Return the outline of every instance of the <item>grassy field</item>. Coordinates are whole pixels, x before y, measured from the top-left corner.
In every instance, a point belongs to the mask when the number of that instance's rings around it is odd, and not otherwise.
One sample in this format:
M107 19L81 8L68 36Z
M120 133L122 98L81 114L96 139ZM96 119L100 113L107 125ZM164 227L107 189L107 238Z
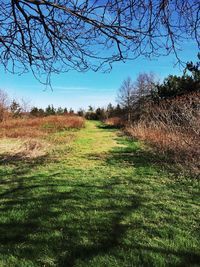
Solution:
M24 159L19 156L12 157L7 154L0 154L0 250L0 267L49 267L57 266L61 267L82 266L92 267L167 266L200 266L200 237L199 224L200 205L199 184L197 180L176 176L163 168L162 159L154 155L139 142L127 139L116 129L94 122L87 122L86 127L80 130L66 131L60 133L62 141L66 138L66 145L64 141L47 155L43 155L30 159Z

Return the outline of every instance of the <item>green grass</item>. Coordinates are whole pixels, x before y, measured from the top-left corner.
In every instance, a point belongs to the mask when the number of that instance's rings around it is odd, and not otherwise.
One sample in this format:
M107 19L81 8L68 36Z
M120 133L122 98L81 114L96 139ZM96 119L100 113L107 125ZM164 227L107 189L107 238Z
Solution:
M66 130L66 145L61 145L47 157L42 157L32 160L23 160L19 158L5 161L0 155L0 179L1 183L0 188L0 267L17 267L58 266L64 267L77 266L97 267L160 266L200 266L199 240L200 236L199 226L200 202L198 181L182 177L175 177L164 169L158 155L153 155L138 142L129 140L114 128L108 128L96 122L87 122L86 127L82 130L71 133ZM71 139L67 136L71 134L75 136Z

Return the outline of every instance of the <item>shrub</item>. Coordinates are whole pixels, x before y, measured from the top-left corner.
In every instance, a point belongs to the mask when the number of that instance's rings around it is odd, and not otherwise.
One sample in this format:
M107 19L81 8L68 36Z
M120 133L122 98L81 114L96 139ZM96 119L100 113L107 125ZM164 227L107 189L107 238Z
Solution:
M149 112L142 116L139 121L134 122L131 127L127 127L127 132L131 135L152 144L153 146L159 154L167 155L173 161L186 167L186 169L194 173L199 173L200 167L199 161L200 155L200 141L199 137L200 133L200 103L199 101L200 93L196 92L168 100L162 101L158 104L153 104L147 108Z

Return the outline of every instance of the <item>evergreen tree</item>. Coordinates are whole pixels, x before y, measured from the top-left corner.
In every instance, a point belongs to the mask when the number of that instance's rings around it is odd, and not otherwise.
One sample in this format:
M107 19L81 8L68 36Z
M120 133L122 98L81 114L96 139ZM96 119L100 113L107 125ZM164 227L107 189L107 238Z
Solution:
M20 116L21 114L21 110L22 110L19 103L14 100L13 100L10 106L10 109L13 117L15 118Z

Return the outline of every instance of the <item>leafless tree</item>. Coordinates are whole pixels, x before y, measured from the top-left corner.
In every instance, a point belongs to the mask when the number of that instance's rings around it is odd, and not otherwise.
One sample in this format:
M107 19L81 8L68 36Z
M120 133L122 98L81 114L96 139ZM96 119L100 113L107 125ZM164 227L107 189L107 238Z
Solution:
M152 94L156 89L156 85L158 82L155 75L152 72L148 73L144 73L146 72L138 74L138 75L135 81L132 81L130 77L129 77L125 80L123 82L119 90L117 100L117 101L123 109L124 108L127 114L128 121L129 123L133 120L139 117L140 117L140 113L145 113L141 110L143 110L145 104L150 101L151 103L152 98Z
M30 107L31 101L27 99L21 98L20 103L21 109L23 113L27 113L30 112L31 107L30 109Z
M4 93L4 91L0 89L0 122L2 122L4 120L5 116L8 106L8 97L6 93L5 91Z
M200 2L196 0L125 0L127 1L119 0L6 0L0 2L0 62L6 69L15 73L22 73L27 71L31 68L35 76L39 78L43 74L57 73L75 69L79 71L85 71L89 69L95 70L111 68L111 64L115 61L124 60L128 58L136 58L139 56L149 57L172 53L179 59L178 52L182 42L188 40L193 40L200 47L199 35L200 19ZM49 82L49 75L46 82Z
M117 98L117 102L119 103L121 107L127 111L127 118L129 124L131 120L132 109L133 107L134 86L132 81L130 77L129 76L126 80L124 80L119 90Z
M138 97L141 98L150 95L155 91L156 87L156 85L158 82L154 73L153 72L147 73L143 72L145 73L139 73L137 77L135 82L135 86L137 93Z

